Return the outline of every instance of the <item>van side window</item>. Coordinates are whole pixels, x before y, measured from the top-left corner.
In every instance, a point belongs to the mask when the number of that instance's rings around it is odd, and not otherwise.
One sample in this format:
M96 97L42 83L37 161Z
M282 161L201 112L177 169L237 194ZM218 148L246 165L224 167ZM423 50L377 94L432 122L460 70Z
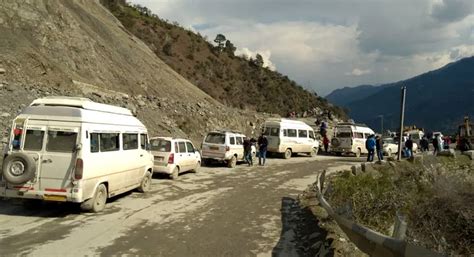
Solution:
M295 129L288 129L288 137L297 137L297 130Z
M99 152L99 134L97 133L90 133L90 152L93 153Z
M188 153L193 153L195 152L194 145L193 147L192 143L188 142L186 142L187 150Z
M285 129L283 131L283 136L287 137L288 135L288 131L289 130Z
M100 151L102 152L117 151L120 149L119 144L119 133L101 133L99 143L100 141Z
M76 145L77 133L73 132L57 131L48 131L48 141L46 147L47 151L54 152L73 152L75 148Z
M364 138L364 134L359 132L354 132L354 138Z
M186 153L186 147L185 142L179 142L179 152L182 153Z
M243 145L243 138L241 137L236 137L237 143L237 145Z
M367 138L371 135L367 133L364 133L364 137ZM361 132L360 134L362 134ZM360 138L362 138L361 136Z
M308 131L306 130L298 130L298 137L301 138L307 138L308 136Z
M314 139L315 139L315 136L314 131L310 130L309 133L309 138Z
M147 150L145 149L148 147L146 147L148 144L148 138L147 134L140 134L140 145L141 149Z
M123 150L129 150L138 149L138 134L123 133L122 136Z
M43 145L44 131L38 130L27 130L24 145L24 150L37 151L41 151Z
M175 147L175 153L179 153L179 149L178 144L176 141L174 145Z
M231 145L235 145L236 141L235 143L235 137L230 137L230 143Z

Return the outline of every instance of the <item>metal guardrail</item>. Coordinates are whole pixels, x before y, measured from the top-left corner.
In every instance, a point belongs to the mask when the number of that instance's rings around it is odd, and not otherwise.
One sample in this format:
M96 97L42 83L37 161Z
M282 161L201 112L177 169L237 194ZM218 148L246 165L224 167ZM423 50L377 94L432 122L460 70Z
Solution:
M402 217L398 215L394 231L394 237L389 237L380 233L360 225L337 214L335 212L323 196L324 183L326 171L323 171L318 177L316 184L317 184L317 188L316 195L321 205L334 220L354 244L363 252L373 257L437 257L448 256L428 250L422 247L410 244L403 240L406 229L406 223Z

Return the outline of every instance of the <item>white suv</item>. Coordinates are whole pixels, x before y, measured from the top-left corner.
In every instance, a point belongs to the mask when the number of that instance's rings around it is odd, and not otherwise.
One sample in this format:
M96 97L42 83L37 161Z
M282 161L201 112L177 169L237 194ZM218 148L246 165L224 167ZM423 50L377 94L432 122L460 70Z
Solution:
M154 164L153 173L162 173L169 174L172 179L177 179L180 173L188 171L197 172L201 165L201 157L199 151L194 146L191 141L184 139L165 137L155 137L150 139L151 149L154 159Z
M212 131L207 134L203 141L202 146L202 157L204 164L212 160L221 161L226 162L228 167L231 168L235 167L238 161L244 161L244 154L243 141L246 136L240 132L230 131ZM255 146L252 146L252 157L254 157L256 152Z

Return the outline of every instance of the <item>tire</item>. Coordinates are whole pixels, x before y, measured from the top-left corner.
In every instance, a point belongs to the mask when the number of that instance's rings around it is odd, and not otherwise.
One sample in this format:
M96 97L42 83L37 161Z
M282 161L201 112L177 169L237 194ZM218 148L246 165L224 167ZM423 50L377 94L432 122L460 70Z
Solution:
M331 146L336 147L338 147L340 144L340 142L338 138L332 138L331 142Z
M357 149L356 153L355 154L357 158L361 157L361 149Z
M317 156L319 149L315 148L313 148L311 152L310 151L309 156L313 157Z
M34 159L30 156L26 154L22 153L14 153L9 155L4 159L2 169L2 173L3 177L8 183L13 184L22 184L34 178L36 169L36 163Z
M105 185L104 184L100 184L97 188L93 198L89 199L85 201L81 204L81 209L85 211L94 212L94 213L101 212L105 207L107 199L107 189Z
M235 168L235 167L237 163L237 158L235 156L231 156L233 157L227 162L227 167L230 168Z
M342 152L336 152L336 156L342 156Z
M151 172L149 172L147 171L141 182L140 186L138 187L138 191L144 193L149 192L151 189L152 176Z
M292 153L291 149L286 149L286 150L283 156L285 160L286 159L290 159L292 155Z
M201 162L203 166L209 166L210 161L207 159L202 159Z
M197 166L191 171L194 173L198 173L201 166L201 162L199 162L195 165Z
M173 171L170 175L170 177L173 181L174 180L178 179L179 175L179 168L180 167L176 166Z

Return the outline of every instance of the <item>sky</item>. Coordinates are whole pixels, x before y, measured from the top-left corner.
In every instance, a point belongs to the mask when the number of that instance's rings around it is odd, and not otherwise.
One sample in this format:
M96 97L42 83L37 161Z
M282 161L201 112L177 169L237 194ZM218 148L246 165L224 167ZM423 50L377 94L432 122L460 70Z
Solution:
M443 66L451 62L474 55L474 0L132 0L132 4L139 4L147 7L161 18L177 22L182 26L205 35L212 42L216 35L221 33L237 47L236 54L252 56L259 52L264 59L265 65L287 75L304 87L324 96L337 88L367 84L379 84L400 81Z

